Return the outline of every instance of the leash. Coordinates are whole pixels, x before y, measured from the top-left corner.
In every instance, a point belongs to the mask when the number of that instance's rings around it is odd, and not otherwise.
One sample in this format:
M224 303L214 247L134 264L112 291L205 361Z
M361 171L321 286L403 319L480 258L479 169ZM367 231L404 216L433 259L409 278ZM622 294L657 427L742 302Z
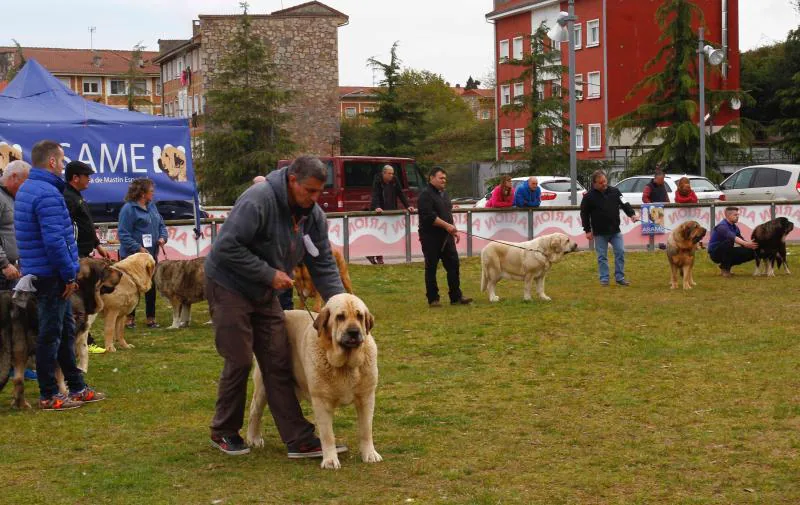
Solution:
M316 319L311 311L308 306L307 299L301 291L302 290L297 290L298 296L300 299L301 303L303 307L307 312L312 321L315 321Z
M471 237L490 242L494 242L500 244L510 247L520 249L524 251L533 252L538 253L546 258L546 256L541 250L523 247L516 244L506 242L476 235L471 233ZM458 233L467 234L465 231L457 230Z

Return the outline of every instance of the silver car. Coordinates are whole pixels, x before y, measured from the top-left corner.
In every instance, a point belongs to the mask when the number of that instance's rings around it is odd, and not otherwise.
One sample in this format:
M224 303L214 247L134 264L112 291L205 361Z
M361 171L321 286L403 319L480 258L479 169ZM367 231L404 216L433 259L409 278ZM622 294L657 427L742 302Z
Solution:
M728 201L758 200L773 201L800 200L800 165L786 164L774 164L745 167L737 171L722 182L721 187Z
M562 176L536 176L541 190L541 206L567 206L571 205L570 199L571 187L571 178ZM511 178L514 190L523 183L527 183L529 176ZM475 208L485 208L487 201L491 196L492 189L486 195L475 204ZM578 181L576 183L578 204L586 190Z

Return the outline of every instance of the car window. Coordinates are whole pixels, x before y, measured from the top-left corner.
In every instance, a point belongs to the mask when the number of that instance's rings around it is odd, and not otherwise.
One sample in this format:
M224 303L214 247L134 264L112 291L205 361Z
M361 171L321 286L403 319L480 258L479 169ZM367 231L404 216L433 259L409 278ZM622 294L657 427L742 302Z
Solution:
M542 189L554 192L571 192L571 181L567 180L559 180L553 181L545 182L541 184ZM575 185L577 191L583 191L584 189L579 183Z
M335 171L334 168L333 160L329 160L326 162L327 170L327 179L325 185L326 189L334 186Z
M691 188L696 192L709 192L718 191L718 190L711 181L701 178L689 178Z
M788 184L791 178L792 173L790 171L779 169L775 169L776 173L776 186L784 186Z
M343 162L344 170L344 186L348 188L353 187L371 187L376 175L381 172L383 167L386 163L380 162L362 161L346 160ZM400 172L399 164L395 163L391 163L395 170L396 174Z
M627 179L620 182L616 187L620 192L624 193L628 193L633 192L633 188L637 180L638 179Z
M758 169L752 179L750 186L752 188L756 188L775 187L777 179L777 170L770 168L765 168L763 167Z
M745 189L750 187L750 183L755 173L755 168L750 168L748 169L744 169L741 171L739 173L732 185L730 189Z
M423 183L424 179L421 174L418 167L415 163L408 163L406 166L406 172L409 188L419 189L423 187Z
M649 179L643 178L637 178L636 181L633 192L641 193L643 192L645 187L650 181Z

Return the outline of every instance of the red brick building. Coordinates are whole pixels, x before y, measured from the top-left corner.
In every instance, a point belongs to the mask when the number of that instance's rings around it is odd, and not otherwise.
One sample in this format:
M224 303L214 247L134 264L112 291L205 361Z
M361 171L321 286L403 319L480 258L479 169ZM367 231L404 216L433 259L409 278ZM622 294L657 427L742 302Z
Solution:
M629 99L628 95L633 86L656 69L645 72L644 67L656 54L661 45L657 40L661 32L655 19L655 12L662 2L658 0L575 0L575 13L578 18L575 26L576 84L576 108L578 128L575 133L578 159L608 159L610 149L632 145L631 133L624 134L618 139L608 139L607 128L609 121L640 106L644 92ZM530 53L530 39L526 37L535 31L543 21L552 28L560 11L568 11L567 0L494 0L494 10L486 15L487 20L495 23L495 46L497 90L497 144L498 158L515 158L503 152L530 146L530 139L525 130L530 115L523 114L513 117L499 112L502 106L511 102L518 93L531 93L531 83L519 80L522 68L506 62ZM738 2L734 0L693 0L704 11L706 39L716 47L725 49L726 59L723 71L706 72L706 89L738 89L740 65L738 22ZM713 119L713 127L718 128L738 116L738 112L724 107ZM549 97L555 86L569 87L566 73L539 91ZM568 46L566 42L560 46L562 63L566 67L568 63ZM723 31L728 39L723 44Z
M34 59L69 88L89 100L122 109L128 109L128 84L125 75L128 73L133 55L133 51L100 49L92 50L86 49L44 48L23 47L22 52L25 59ZM134 107L137 111L156 115L161 113L161 83L159 77L159 67L151 61L159 54L157 52L143 51L141 61L135 63L142 76L133 82L136 101ZM11 66L17 65L17 47L0 47L0 75L4 75Z
M339 86L339 106L341 119L354 119L365 113L374 112L378 106L377 87L353 86ZM492 120L495 115L495 89L476 89L466 90L458 85L450 89L463 99L475 114L477 120Z

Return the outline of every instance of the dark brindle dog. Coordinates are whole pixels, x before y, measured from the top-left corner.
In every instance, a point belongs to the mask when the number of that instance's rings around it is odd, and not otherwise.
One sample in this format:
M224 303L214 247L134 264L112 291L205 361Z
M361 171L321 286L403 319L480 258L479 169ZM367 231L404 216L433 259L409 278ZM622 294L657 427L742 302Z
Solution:
M9 370L13 364L14 370L14 387L12 405L17 408L31 408L24 396L24 372L28 358L34 354L38 329L38 319L36 299L33 295L22 299L20 303L15 303L12 291L0 291L0 392L9 380ZM71 298L75 312L76 332L86 330L86 315L95 313L102 308L101 294L112 292L120 279L120 273L110 268L110 263L103 260L85 258L80 261L80 268L77 278L79 289ZM62 392L66 391L63 376L59 370L56 375Z
M169 300L172 307L173 315L172 325L168 328L175 329L189 326L191 318L191 305L206 299L205 292L204 257L190 260L167 260L160 262L157 266L154 279L158 291Z
M750 238L758 244L758 249L755 250L755 257L756 267L754 273L755 276L762 275L762 264L766 275L771 277L775 275L775 265L779 270L782 265L788 275L791 273L788 267L786 247L786 237L794 228L793 222L783 216L758 225L754 230Z

